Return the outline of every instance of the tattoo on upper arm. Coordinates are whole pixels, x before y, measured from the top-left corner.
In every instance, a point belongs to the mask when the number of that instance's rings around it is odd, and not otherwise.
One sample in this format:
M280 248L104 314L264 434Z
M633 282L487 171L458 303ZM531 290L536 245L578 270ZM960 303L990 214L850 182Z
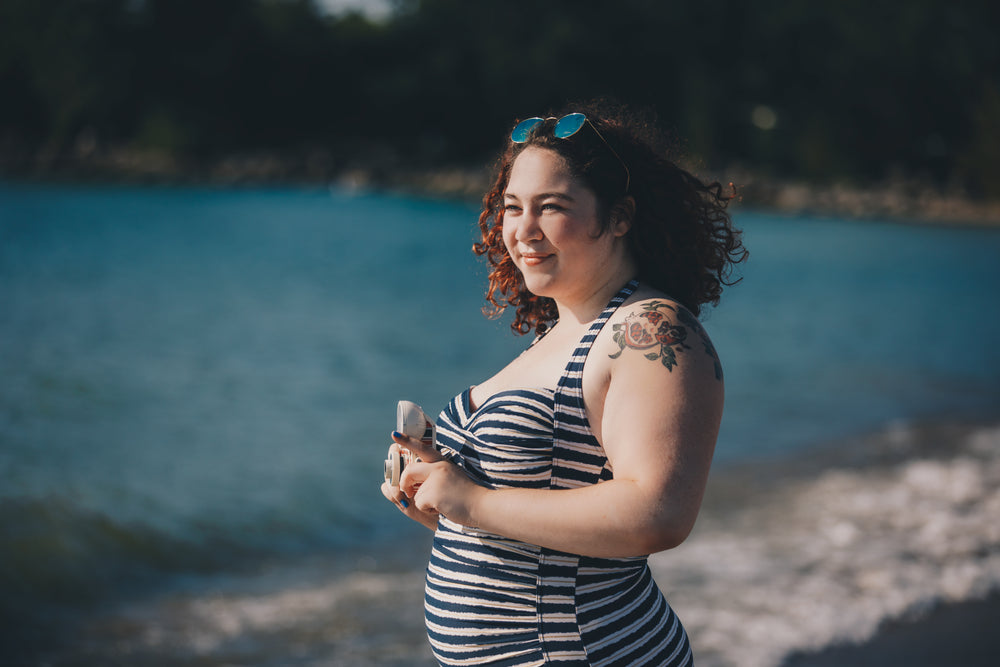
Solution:
M664 302L654 301L643 305L642 312L630 313L623 323L613 324L613 340L619 347L618 351L610 355L610 358L617 358L622 354L626 347L644 352L645 357L654 361L659 360L665 368L672 371L677 362L677 355L679 351L692 349L686 342L689 329L693 330L700 338L705 351L713 360L716 379L722 380L722 368L717 354L705 331L696 318L684 308L676 308ZM671 318L670 313L676 317L677 323Z

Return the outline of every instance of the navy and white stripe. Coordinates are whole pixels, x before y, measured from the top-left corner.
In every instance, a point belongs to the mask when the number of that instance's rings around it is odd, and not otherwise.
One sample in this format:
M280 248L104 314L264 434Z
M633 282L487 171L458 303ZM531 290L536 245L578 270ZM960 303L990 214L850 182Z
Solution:
M442 665L540 666L555 663L570 666L688 666L693 661L686 633L651 577L645 557L605 559L580 556L547 549L458 524L441 517L436 535L426 577L425 612L428 635L434 654ZM439 416L437 427L439 449L477 480L493 488L576 488L612 478L606 455L589 427L582 395L582 370L593 341L614 312L638 285L633 280L615 296L578 345L556 389L520 389L500 392L472 411L468 389L454 399Z

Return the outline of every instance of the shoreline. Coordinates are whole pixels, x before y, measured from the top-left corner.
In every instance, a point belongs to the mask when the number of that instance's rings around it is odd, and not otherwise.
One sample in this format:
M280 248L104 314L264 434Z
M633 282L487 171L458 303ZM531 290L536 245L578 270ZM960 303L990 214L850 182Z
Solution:
M356 192L378 191L478 202L490 184L490 168L484 164L448 165L429 167L392 161L366 164L340 161L328 151L318 150L290 156L261 153L238 154L211 161L186 160L159 153L109 148L60 159L31 159L0 156L0 179L41 183L177 185L210 185L228 187L292 185L337 187ZM786 215L833 216L850 219L873 219L924 224L1000 227L1000 201L973 197L958 187L944 189L916 179L895 178L863 187L836 181L821 183L784 178L775 178L740 167L714 172L683 165L704 180L735 185L734 208L762 209Z
M787 458L752 462L713 471L698 521L688 541L673 550L649 557L656 581L681 617L696 648L697 662L716 667L820 667L875 664L949 665L966 663L881 659L884 650L900 650L894 629L918 623L942 624L940 631L926 630L927 639L947 647L953 644L937 614L961 614L962 623L981 626L1000 617L1000 554L993 520L1000 470L1000 422L991 420L971 422L926 422L885 428ZM996 644L982 645L981 652L997 655ZM923 625L912 632L920 638ZM869 652L873 662L861 662ZM975 604L985 597L990 604Z
M694 534L682 546L649 559L657 584L681 617L694 644L697 663L710 667L830 667L842 665L985 665L1000 652L1000 640L987 632L1000 614L1000 564L995 539L986 537L998 496L993 483L1000 471L1000 421L938 422L873 432L835 447L777 461L756 461L715 474ZM422 621L423 572L431 534L408 527L397 539L281 559L266 558L237 571L179 576L171 583L109 599L70 617L43 615L37 624L24 623L17 641L0 648L0 659L65 665L122 660L138 667L195 661L205 666L276 664L293 648L302 664L414 667L433 664ZM912 540L929 525L945 532Z

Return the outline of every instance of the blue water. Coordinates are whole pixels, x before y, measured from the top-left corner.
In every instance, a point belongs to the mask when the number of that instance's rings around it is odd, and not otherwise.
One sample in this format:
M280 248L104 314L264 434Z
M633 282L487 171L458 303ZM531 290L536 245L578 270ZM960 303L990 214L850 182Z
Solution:
M487 321L480 313L486 271L470 251L478 209L462 203L322 189L97 188L8 184L0 186L0 587L7 603L89 605L156 581L306 553L336 554L418 528L403 524L377 491L397 399L408 398L436 413L453 394L497 370L528 341L510 335L507 320ZM727 405L716 461L723 467L749 460L778 459L899 422L1000 417L1000 313L1000 230L785 217L740 210L735 213L751 255L735 285L705 320L726 368Z

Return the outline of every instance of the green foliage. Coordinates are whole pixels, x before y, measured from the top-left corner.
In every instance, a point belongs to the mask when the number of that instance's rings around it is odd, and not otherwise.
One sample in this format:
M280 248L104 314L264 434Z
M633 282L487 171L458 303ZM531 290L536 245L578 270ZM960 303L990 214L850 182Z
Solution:
M957 179L996 196L1000 76L1000 4L985 0L847 0L806 3L787 0L718 0L712 3L645 0L547 0L396 0L397 11L387 21L375 23L356 13L323 17L309 0L2 0L0 14L0 150L13 145L67 152L84 130L105 144L135 145L195 156L214 156L244 150L293 150L321 146L348 159L376 149L420 162L481 161L496 148L516 118L545 113L569 100L605 95L652 106L703 163L717 168L735 161L780 175L873 179L897 171L944 182Z

